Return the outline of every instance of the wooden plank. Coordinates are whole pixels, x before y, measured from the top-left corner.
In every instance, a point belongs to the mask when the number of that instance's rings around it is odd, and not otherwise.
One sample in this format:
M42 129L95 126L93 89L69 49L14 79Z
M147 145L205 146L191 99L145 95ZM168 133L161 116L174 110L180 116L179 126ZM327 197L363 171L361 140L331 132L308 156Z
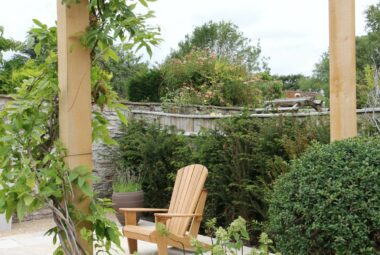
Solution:
M331 141L340 140L356 136L357 134L356 96L356 68L355 35L355 0L330 0L329 5L330 27L330 112L331 134Z
M81 165L87 166L92 171L92 144L91 111L90 58L90 51L80 45L80 37L85 31L89 24L89 13L87 7L88 2L83 0L78 4L74 4L69 8L61 3L61 0L57 0L58 24L58 75L60 92L59 101L59 109L60 139L66 148L67 152L66 162L71 169ZM90 200L86 199L82 199L83 194L78 189L74 189L73 205L84 213L88 213ZM88 254L93 254L92 244L83 239L79 241ZM86 223L79 223L77 226L79 236L79 229Z

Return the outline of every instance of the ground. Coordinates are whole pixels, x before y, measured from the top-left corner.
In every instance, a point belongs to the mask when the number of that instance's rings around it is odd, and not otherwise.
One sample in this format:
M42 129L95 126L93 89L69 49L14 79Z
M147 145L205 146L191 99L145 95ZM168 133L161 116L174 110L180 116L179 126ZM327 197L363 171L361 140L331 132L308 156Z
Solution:
M51 255L55 249L52 243L51 237L43 235L50 228L54 226L53 220L49 218L49 219L36 220L27 222L13 224L11 232L0 232L0 254L3 255ZM143 255L152 254L157 254L156 249L157 251L156 245L145 242L138 241L139 254ZM169 255L184 255L183 251L181 250L170 248L169 251ZM128 254L127 244L126 240L122 240L122 245L126 252L115 252L114 255ZM153 223L141 220L140 225L144 225L148 227L153 227ZM199 239L206 242L210 242L209 237L199 236ZM244 251L249 252L248 248ZM116 217L110 216L114 219ZM189 255L189 252L185 253Z

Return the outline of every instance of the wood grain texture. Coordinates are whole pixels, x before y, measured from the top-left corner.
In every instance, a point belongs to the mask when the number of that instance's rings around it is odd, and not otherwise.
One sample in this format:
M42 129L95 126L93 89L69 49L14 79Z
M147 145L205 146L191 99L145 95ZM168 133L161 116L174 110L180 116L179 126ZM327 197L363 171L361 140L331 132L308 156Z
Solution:
M124 235L128 238L128 243L130 243L130 252L137 252L137 246L133 240L142 240L150 242L157 243L158 253L161 255L167 254L167 245L192 250L190 243L191 238L197 236L199 229L205 205L207 195L207 191L203 189L208 173L207 168L201 165L195 164L183 168L178 170L169 208L167 213L155 213L156 230L149 230L135 225L135 214L139 211L148 210L144 208L135 208L121 209L125 214L126 218L126 222L130 222L133 224L127 225L123 228ZM160 224L164 224L168 233L167 235L160 234ZM153 213L162 209L152 209Z
M330 105L331 141L340 140L352 137L357 136L356 92L356 70L355 27L355 0L330 0L329 4L330 28Z

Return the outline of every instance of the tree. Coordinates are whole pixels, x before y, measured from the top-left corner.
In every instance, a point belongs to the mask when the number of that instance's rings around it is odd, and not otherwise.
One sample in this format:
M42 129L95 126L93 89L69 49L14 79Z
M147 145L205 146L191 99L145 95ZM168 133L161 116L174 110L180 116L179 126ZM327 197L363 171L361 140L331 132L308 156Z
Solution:
M122 45L117 45L119 46L112 47L114 51L117 55L117 60L112 59L108 62L102 61L102 66L107 72L112 73L111 84L113 90L117 93L119 97L124 98L128 98L128 87L131 80L137 75L143 72L148 72L148 64L141 62L141 56L136 56L131 50L127 50L123 49Z
M299 85L299 81L306 77L305 76L301 74L292 74L288 75L274 75L273 77L274 79L282 81L283 85L285 90L296 90L300 89Z
M26 61L27 57L21 54L14 54L10 59L6 60L3 59L3 53L9 51L15 51L19 49L22 43L3 37L4 28L0 26L0 94L7 94L15 92L15 87L12 81L13 77L12 79L13 70L20 68Z
M321 57L319 62L318 62L314 65L313 76L314 78L318 80L322 83L324 83L328 84L329 82L329 54L328 52L324 52Z
M266 62L266 59L261 57L261 49L259 41L255 46L251 44L251 40L243 35L239 30L238 26L230 22L221 21L217 23L212 21L210 21L194 29L191 35L186 35L185 39L178 44L178 50L172 52L169 58L181 58L190 53L194 49L209 50L210 52L218 57L227 58L232 64L240 64L245 66L249 72L257 72L269 69Z

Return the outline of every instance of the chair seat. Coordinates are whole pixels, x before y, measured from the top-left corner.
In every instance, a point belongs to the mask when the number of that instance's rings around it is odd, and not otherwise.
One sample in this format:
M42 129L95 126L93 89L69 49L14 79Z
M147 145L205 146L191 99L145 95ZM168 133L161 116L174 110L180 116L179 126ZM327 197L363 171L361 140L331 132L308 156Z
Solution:
M127 225L123 227L123 232L126 237L141 240L151 242L155 242L156 238L154 236L155 229L139 226L131 225Z

